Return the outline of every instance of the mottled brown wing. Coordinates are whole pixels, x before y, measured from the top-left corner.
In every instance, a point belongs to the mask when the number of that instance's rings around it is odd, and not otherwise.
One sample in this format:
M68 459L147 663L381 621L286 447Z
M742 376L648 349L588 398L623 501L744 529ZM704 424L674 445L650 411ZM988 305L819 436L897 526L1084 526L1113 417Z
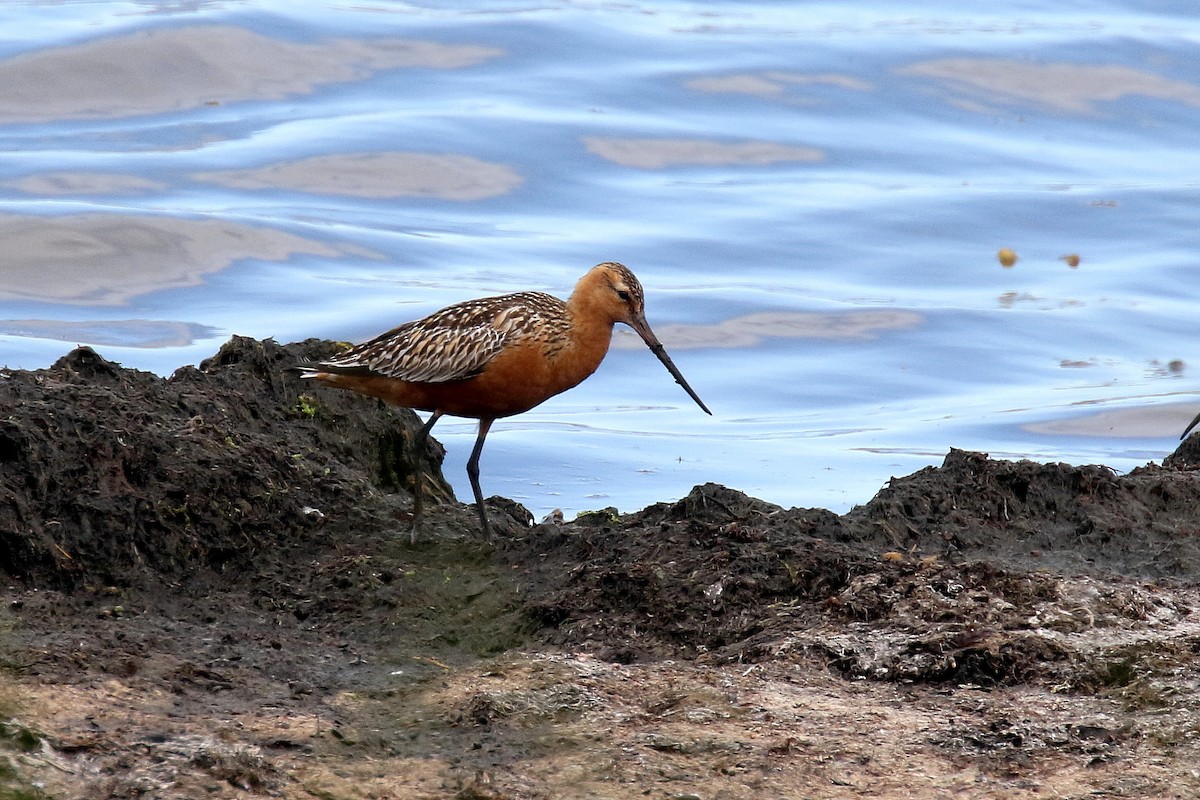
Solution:
M563 305L561 300L539 293L519 293L511 295L473 300L450 306L422 319L404 324L319 365L333 372L374 374L413 382L440 383L470 378L482 372L490 361L517 339L538 327L554 304Z

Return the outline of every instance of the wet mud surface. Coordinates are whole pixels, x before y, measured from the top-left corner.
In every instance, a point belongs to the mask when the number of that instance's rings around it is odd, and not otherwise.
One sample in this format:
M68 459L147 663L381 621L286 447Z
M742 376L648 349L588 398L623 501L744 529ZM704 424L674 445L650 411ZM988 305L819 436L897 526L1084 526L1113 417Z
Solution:
M204 364L166 379L122 368L85 349L74 351L48 370L0 372L0 564L5 590L0 629L0 798L475 798L1056 797L1200 797L1200 472L1200 445L1190 440L1163 463L1118 476L1104 467L996 461L978 453L951 449L943 465L891 480L870 502L841 516L819 509L783 509L718 485L697 486L686 498L626 515L600 510L570 522L532 524L523 508L497 497L489 501L496 542L478 538L473 508L455 503L439 472L440 446L410 452L417 417L347 393L303 385L284 367L337 348L317 340L288 346L235 338ZM420 479L434 502L414 543L409 532L412 481Z

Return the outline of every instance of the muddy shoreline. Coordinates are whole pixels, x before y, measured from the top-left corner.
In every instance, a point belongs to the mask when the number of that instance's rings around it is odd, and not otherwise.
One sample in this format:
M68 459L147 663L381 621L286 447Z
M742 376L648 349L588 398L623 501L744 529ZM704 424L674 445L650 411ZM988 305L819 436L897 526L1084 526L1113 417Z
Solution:
M510 500L488 500L497 542L479 541L473 509L450 501L437 443L412 453L417 417L350 394L304 386L282 367L332 352L332 342L287 344L234 338L206 362L165 379L120 367L83 348L46 370L0 372L0 570L6 578L0 649L0 797L557 798L913 797L1194 797L1200 795L1200 668L1200 446L1188 439L1168 460L1119 476L1104 467L997 461L979 453L950 449L942 466L893 479L869 502L841 516L821 509L785 509L709 483L682 499L623 515L598 512L567 523L531 525L528 513ZM418 479L438 499L416 543L409 542L410 487Z

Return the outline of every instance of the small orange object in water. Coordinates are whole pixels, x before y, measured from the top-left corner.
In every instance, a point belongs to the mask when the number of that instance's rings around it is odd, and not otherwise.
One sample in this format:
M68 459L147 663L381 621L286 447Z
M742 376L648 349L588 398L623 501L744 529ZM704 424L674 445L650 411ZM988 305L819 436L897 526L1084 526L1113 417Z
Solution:
M1010 248L1004 247L999 250L997 254L998 259L1002 266L1006 268L1012 267L1018 260L1018 256L1015 251Z
M327 361L298 365L302 377L382 399L392 404L432 413L416 438L413 448L419 452L433 426L442 415L479 419L479 431L467 467L483 534L491 535L479 481L479 459L487 433L496 419L521 413L580 383L595 371L608 351L615 323L622 322L633 328L702 410L711 413L679 372L645 319L643 287L628 268L612 261L596 265L578 282L567 302L542 292L523 292L462 302L400 326ZM413 537L421 510L420 485L414 489Z
M1073 269L1078 267L1081 262L1081 257L1077 254L1072 253L1060 257L1069 267Z

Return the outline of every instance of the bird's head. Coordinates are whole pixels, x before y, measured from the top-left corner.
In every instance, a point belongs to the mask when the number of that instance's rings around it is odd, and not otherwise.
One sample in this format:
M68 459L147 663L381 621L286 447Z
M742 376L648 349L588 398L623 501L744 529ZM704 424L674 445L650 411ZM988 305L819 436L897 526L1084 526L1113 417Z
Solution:
M645 301L642 285L628 268L618 262L604 262L595 266L577 283L570 302L585 305L591 313L604 316L610 323L623 323L635 330L681 386L706 413L712 414L679 372L647 322L644 309Z

